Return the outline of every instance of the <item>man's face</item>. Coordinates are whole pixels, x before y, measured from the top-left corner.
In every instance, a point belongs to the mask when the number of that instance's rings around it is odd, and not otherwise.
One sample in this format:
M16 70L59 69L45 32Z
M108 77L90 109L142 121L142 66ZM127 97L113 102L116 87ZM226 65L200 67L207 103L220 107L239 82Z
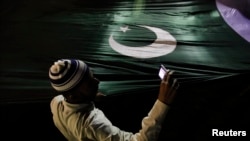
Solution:
M89 71L88 77L87 75L85 79L82 83L79 88L80 95L81 94L85 96L91 98L89 99L94 99L98 91L99 80L96 78L94 76L92 71Z

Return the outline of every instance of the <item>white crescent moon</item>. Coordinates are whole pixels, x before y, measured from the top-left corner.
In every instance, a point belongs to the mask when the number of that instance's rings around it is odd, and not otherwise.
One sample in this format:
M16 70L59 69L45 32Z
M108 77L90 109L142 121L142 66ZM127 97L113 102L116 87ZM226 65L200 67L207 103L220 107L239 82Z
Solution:
M150 58L162 56L170 53L174 51L176 47L176 39L168 32L159 28L147 26L140 25L140 26L148 29L155 33L157 38L156 39L153 43L146 46L136 47L126 46L121 44L117 42L113 39L113 34L111 34L109 39L109 43L112 49L113 49L119 53L128 56L138 58Z

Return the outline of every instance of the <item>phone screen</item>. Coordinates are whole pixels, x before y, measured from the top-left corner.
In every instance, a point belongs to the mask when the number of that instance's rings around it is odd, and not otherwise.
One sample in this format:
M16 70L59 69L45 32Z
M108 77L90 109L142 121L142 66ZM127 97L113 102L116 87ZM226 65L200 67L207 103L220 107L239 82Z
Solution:
M159 71L159 76L162 80L163 79L165 74L167 71L167 70L162 64Z

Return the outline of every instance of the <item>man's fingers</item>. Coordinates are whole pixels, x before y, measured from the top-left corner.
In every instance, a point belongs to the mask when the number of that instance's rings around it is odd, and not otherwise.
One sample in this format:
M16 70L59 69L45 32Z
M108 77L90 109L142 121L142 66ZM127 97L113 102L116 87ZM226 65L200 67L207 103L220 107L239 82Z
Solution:
M171 86L173 82L172 83L173 79L172 81L172 76L174 72L175 71L169 70L169 72L168 70L164 76L163 81L169 83Z
M168 75L169 71L167 71L163 78L163 82L164 80L166 82L168 78Z
M172 89L173 88L178 89L179 85L178 79L173 79Z
M174 92L178 89L179 85L178 80L176 79L174 79L172 85L170 87L169 94L171 95L175 95L172 93L176 93Z
M165 74L160 86L160 91L159 96L158 98L163 102L169 105L173 102L173 100L175 97L177 90L179 86L179 84L178 80L173 78L174 76L174 71L170 70Z
M176 79L174 79L172 85L168 87L170 87L170 88L167 94L167 103L170 104L174 101L175 96L177 92L177 90L179 86L178 80Z

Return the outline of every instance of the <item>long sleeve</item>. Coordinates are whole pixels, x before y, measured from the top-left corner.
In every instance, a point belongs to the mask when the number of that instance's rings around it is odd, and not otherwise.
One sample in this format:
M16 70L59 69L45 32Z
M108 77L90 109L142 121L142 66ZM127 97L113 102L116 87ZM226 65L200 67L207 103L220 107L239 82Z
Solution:
M163 103L161 101L157 100L149 113L147 117L145 117L142 121L142 129L137 133L133 136L133 140L140 141L157 141L158 137L162 127L162 122L163 124L166 115L168 111L169 107Z
M101 111L92 112L86 122L85 126L84 131L86 134L86 138L93 140L102 141L153 141L157 141L160 131L166 115L168 111L169 107L163 103L158 100L157 100L150 111L147 116L143 118L142 122L142 126L141 130L137 133L133 134L134 133L124 131L119 129L119 128L112 125L111 123L105 116Z

